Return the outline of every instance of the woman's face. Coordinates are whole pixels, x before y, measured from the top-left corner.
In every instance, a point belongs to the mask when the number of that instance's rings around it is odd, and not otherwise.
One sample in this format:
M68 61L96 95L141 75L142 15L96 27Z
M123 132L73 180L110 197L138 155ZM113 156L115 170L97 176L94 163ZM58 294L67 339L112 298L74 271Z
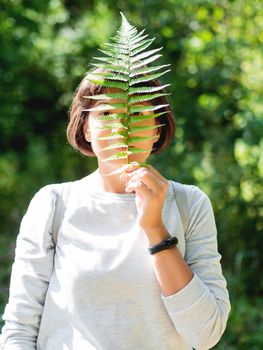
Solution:
M122 159L107 161L105 159L119 152L123 152L126 148L122 147L108 150L102 150L116 142L123 141L119 138L106 140L99 140L99 138L107 136L111 133L114 133L125 130L121 126L117 127L113 127L107 130L102 130L106 124L113 124L120 123L120 119L115 119L112 121L104 121L99 119L98 116L109 115L115 113L124 113L128 110L124 108L120 109L97 111L91 111L84 125L84 134L87 141L91 142L93 151L97 158L99 163L103 161L111 168L117 168L125 164L127 160ZM146 150L146 152L129 155L129 162L139 161L144 163L151 153L153 145L159 138L159 128L133 132L131 136L149 137L151 139L132 143L128 145L130 150L133 146L134 147ZM134 123L133 126L153 126L157 124L156 119L152 118L153 119L148 119ZM102 105L108 102L105 101L98 101L94 106ZM147 115L153 112L147 111L141 113ZM116 103L121 101L115 100L111 100L112 103Z

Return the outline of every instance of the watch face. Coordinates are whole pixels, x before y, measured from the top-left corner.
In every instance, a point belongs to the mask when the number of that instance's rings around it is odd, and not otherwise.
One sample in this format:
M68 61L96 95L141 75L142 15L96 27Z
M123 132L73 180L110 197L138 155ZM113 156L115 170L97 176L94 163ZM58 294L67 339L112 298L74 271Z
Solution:
M178 242L178 241L176 237L172 237L167 240L167 245L170 247L174 247Z

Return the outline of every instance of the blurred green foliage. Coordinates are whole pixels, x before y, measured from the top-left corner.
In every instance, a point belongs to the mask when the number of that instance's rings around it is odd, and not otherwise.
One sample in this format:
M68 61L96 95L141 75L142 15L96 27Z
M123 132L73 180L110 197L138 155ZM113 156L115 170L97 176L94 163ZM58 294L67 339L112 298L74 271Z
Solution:
M151 163L165 176L185 183L198 184L210 197L214 207L218 228L218 238L223 268L228 281L232 304L232 310L227 329L217 349L244 349L257 350L263 348L263 280L261 276L263 257L261 250L263 246L263 193L262 186L263 164L263 58L262 54L263 34L263 5L261 0L199 0L166 0L162 1L114 0L105 1L59 0L36 1L32 0L1 0L0 7L0 187L0 217L1 223L0 246L0 303L2 311L8 296L8 284L16 237L20 221L33 194L45 184L72 180L84 176L96 167L96 160L77 155L67 143L65 135L68 109L74 92L99 44L106 42L120 25L119 11L123 11L129 21L139 28L146 27L146 32L156 37L154 45L163 47L163 63L172 63L172 72L162 82L172 82L170 102L177 119L177 133L175 141L163 155L152 158Z

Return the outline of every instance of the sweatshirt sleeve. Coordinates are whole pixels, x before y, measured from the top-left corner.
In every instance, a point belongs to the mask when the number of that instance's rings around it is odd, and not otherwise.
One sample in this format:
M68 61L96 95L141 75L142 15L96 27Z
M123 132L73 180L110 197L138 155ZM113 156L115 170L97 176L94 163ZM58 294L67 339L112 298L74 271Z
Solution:
M48 185L39 190L30 202L28 209L22 220L16 244L15 259L12 268L9 296L9 300L3 315L3 319L5 322L2 332L0 343L0 348L6 350L31 350L36 349L36 341L46 294L53 266L54 245L52 239L52 224L56 200L57 197L54 185Z
M162 299L169 315L176 329L189 344L191 346L197 350L202 350L209 349L216 345L220 339L225 329L230 309L229 295L226 286L226 282L223 276L220 261L222 256L218 253L217 242L217 233L213 211L211 203L207 195L195 186L191 186L187 196L190 214L189 218L189 222L186 234L186 248L185 259L192 271L194 275L191 281L183 289L176 293L166 297L162 295Z

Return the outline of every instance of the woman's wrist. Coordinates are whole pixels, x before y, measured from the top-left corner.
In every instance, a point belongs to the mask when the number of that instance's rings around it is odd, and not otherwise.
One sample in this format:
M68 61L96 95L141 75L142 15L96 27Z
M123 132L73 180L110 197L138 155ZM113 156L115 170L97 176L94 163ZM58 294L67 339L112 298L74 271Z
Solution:
M170 235L166 228L163 224L161 224L151 227L141 227L141 228L145 235L149 246L152 246L157 244L169 237L170 237Z

